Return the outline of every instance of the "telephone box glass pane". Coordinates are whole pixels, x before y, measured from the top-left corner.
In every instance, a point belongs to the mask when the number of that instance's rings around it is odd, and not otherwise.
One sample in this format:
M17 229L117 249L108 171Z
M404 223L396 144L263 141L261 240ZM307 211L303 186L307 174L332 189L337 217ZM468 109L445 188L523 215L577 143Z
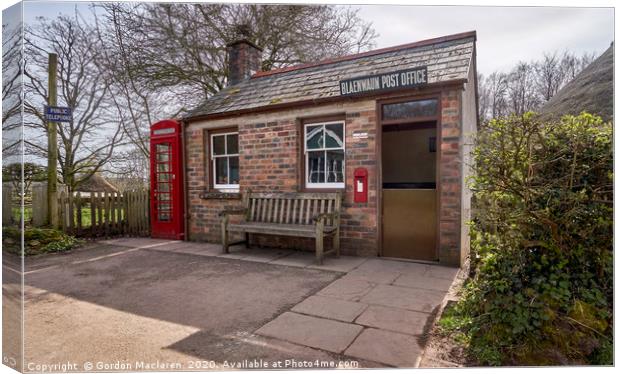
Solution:
M228 181L228 159L225 157L219 157L221 158L216 158L215 163L216 163L215 174L215 184L229 184Z
M170 152L170 144L168 143L164 143L160 144L157 144L156 147L156 153L166 153Z
M170 192L170 185L169 183L161 182L159 183L158 184L158 192Z
M169 161L169 154L167 153L158 153L157 156L157 162L165 162Z
M327 183L340 183L344 182L344 150L331 150L326 152L327 168Z
M339 124L331 124L325 126L325 148L344 148L343 133L343 126L340 122Z
M306 127L306 149L318 149L323 148L324 144L323 139L323 126L321 125L319 126L310 126Z
M165 173L170 171L170 167L169 163L161 163L157 164L157 169L158 173Z
M413 119L420 117L433 117L437 115L438 109L438 103L436 99L428 99L426 100L421 100L398 103L383 105L382 119L386 120Z
M226 153L225 148L225 138L224 134L219 136L214 136L212 137L213 141L213 155L223 155Z
M236 134L230 134L226 136L227 142L227 149L226 153L230 155L231 154L238 154L238 135Z
M325 183L325 158L324 160L325 152L323 151L312 151L308 153L308 183Z
M160 182L165 182L170 181L170 175L166 173L158 173L157 176L157 180Z

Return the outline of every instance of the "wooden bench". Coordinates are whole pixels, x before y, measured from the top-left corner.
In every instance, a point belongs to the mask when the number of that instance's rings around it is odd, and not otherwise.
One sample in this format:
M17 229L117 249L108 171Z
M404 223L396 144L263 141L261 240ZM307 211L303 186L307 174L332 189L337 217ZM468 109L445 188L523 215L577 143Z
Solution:
M229 253L229 245L244 243L249 246L249 233L315 238L316 244L316 260L318 264L322 264L324 255L334 252L339 257L340 245L340 227L339 223L341 206L341 193L259 193L247 192L244 197L244 208L224 211L220 212L223 252ZM230 243L229 238L229 232L245 232L245 241ZM328 236L333 236L333 248L329 251L324 251L324 238ZM234 214L245 215L245 220L240 223L231 223L228 218Z

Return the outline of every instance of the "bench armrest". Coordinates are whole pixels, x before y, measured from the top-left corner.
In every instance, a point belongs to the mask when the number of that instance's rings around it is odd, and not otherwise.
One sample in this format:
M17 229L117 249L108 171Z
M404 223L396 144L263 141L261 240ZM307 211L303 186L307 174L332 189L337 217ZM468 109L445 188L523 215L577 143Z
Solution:
M330 213L321 213L313 217L312 220L315 224L316 223L322 220L333 219L338 219L339 215L337 212L332 212Z
M238 209L230 209L221 211L218 215L221 217L225 216L239 214L237 215L246 214L247 210L246 208L240 208Z

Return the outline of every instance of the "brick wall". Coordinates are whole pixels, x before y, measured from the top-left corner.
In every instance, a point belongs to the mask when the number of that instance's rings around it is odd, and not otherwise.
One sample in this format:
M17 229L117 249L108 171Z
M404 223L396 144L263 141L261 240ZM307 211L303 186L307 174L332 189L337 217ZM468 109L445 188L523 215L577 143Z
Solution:
M460 251L461 211L461 158L460 149L461 145L460 110L460 90L442 91L441 100L441 133L439 178L439 193L440 197L439 212L439 259L441 263L452 265L460 265Z
M255 191L297 191L301 188L299 164L301 137L298 121L302 117L346 113L346 184L341 221L342 253L371 256L377 255L378 247L377 197L376 116L374 99L311 107L298 110L292 110L193 123L186 129L187 173L189 196L189 240L220 241L218 213L225 208L241 206L241 199L203 199L199 195L207 190L204 139L205 129L238 126L240 154L240 187L242 192L249 188ZM461 90L444 91L441 96L441 131L439 181L440 204L439 209L439 256L442 263L453 265L460 265L461 205L461 188L462 184L461 165ZM284 247L313 250L315 241L297 238L258 236L253 238L253 245ZM352 171L358 167L366 167L369 174L369 194L368 203L353 203ZM368 139L352 139L355 131L368 132Z
M270 191L300 191L303 170L299 170L299 163L302 134L298 122L300 117L346 113L345 161L347 186L343 201L343 211L341 219L341 250L343 254L377 255L377 189L375 151L376 143L376 122L374 100L344 104L323 106L263 115L252 115L231 119L191 124L186 130L187 167L189 215L189 239L219 242L220 238L218 213L225 208L241 206L241 199L205 199L200 197L207 189L205 157L205 131L211 128L237 126L239 131L240 173L240 188L242 192L250 189L255 192ZM314 240L306 239L255 235L251 240L254 245L314 250ZM364 204L353 203L352 178L355 167L367 167L369 174L369 202ZM360 130L368 133L368 139L353 140L353 132ZM325 246L329 247L331 243L327 241Z

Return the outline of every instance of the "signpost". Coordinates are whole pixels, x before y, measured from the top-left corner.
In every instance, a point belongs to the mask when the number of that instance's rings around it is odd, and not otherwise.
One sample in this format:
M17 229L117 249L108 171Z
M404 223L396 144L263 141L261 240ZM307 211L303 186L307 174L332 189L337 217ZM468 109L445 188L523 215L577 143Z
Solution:
M57 132L56 122L48 120L48 150L47 191L48 213L47 222L54 227L58 227L59 221L57 205ZM48 57L48 107L52 108L56 106L57 92L57 55L51 52ZM46 108L46 118L47 116L47 106Z
M428 84L427 66L423 66L410 69L348 79L339 81L340 93L343 96L349 96L353 95L379 91L393 90L405 88L411 88Z

